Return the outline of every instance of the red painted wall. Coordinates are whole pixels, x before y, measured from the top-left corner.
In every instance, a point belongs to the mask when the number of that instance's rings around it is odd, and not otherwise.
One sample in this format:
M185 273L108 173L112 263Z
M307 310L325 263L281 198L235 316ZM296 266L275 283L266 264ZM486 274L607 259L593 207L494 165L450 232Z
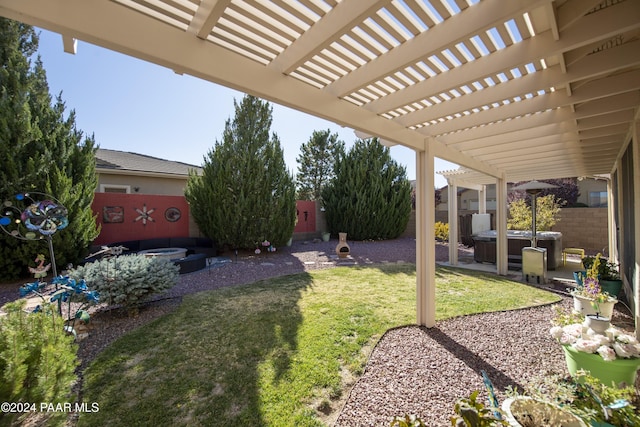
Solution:
M297 216L297 221L296 225L294 229L294 233L301 233L316 232L316 212L315 201L307 201L299 200L296 202Z
M92 209L97 218L97 223L101 225L101 233L94 242L95 245L103 245L115 242L121 241L168 237L184 237L189 236L189 207L184 196L171 196L136 194L110 193L95 193ZM314 201L299 201L296 204L298 220L293 233L312 233L316 231L316 209ZM149 217L145 222L144 215L145 207ZM179 210L180 216L176 220L175 209Z
M95 193L92 209L97 216L97 223L101 225L101 233L93 244L100 245L121 241L167 237L189 237L189 207L184 196L172 196L137 194L107 193Z

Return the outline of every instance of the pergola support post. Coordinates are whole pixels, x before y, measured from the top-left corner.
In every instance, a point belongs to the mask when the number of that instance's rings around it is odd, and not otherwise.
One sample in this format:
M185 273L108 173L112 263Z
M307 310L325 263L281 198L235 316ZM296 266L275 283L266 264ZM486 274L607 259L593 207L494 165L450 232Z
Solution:
M458 214L458 197L457 199L458 188L454 180L448 180L448 212L449 234L449 263L452 265L458 265L458 243L459 239L458 232L458 223L459 219Z
M497 179L496 188L496 228L497 232L496 237L496 257L497 273L500 275L507 275L508 271L508 251L507 228L507 182L506 177L503 173L501 178Z
M486 185L482 185L480 190L478 190L478 213L481 214L486 214Z
M635 243L635 254L633 274L631 286L633 290L635 330L636 338L640 339L640 209L633 209L634 235L627 238L633 238ZM640 139L639 122L637 119L632 126L632 133L631 138L633 158L632 157L633 171L633 200L637 201L640 200Z
M434 157L427 141L425 151L416 151L416 282L417 304L417 322L419 326L435 327L435 233L434 226L435 222Z
M615 206L616 200L613 195L614 189L613 183L610 177L607 181L607 199L608 235L607 256L616 262L619 262L619 255L617 247L617 223L615 215Z

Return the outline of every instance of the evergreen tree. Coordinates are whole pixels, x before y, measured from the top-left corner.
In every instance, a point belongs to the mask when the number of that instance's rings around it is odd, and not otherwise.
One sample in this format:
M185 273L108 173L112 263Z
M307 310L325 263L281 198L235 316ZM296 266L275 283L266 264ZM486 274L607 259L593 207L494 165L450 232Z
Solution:
M356 240L379 239L390 239L398 237L406 228L411 210L410 184L406 176L406 170L391 158L389 149L380 144L376 137L369 140L356 140L355 144L336 165L335 176L322 192L327 223L331 233L347 232L350 238Z
M334 165L344 154L344 142L339 140L337 133L331 134L328 129L325 131L314 131L309 141L301 145L301 154L297 157L298 169L296 178L297 184L297 198L301 200L321 200L321 192L324 186L333 178Z
M226 121L222 141L216 141L215 146L205 156L202 175L190 174L185 193L192 214L201 231L222 246L228 246L234 249L251 248L266 240L277 246L283 245L292 235L296 217L295 196L295 186L293 178L286 168L282 149L277 135L269 136L272 122L272 108L269 103L247 94L239 105L234 99L235 117Z
M91 208L97 181L95 170L95 144L92 136L84 139L82 132L75 128L75 114L72 110L68 117L64 119L65 105L59 95L53 104L46 78L46 73L39 57L32 59L37 51L38 39L33 27L6 19L0 17L0 59L2 63L0 70L0 201L12 200L16 193L35 191L52 195L68 209L69 226L53 235L56 263L60 266L78 262L85 255L90 244L99 234ZM48 254L48 247L45 240L23 241L2 233L0 237L0 268L2 280L14 279L26 273L38 253Z

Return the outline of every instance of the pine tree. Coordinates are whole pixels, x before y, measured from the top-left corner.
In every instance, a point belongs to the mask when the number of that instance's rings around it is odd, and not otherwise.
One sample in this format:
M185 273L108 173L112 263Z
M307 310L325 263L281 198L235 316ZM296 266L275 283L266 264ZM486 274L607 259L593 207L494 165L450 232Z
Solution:
M95 150L93 137L83 138L83 132L76 130L74 110L64 119L65 105L59 95L53 104L46 78L46 73L39 57L32 59L37 51L38 39L33 28L24 24L0 18L0 59L3 65L0 69L0 201L12 200L16 193L33 191L42 192L53 196L68 209L69 225L53 236L56 263L61 266L80 261L98 232L91 206L97 182L95 171ZM14 279L25 274L38 253L48 254L48 248L45 240L28 241L18 240L3 233L0 236L0 268L2 280Z
M235 117L226 121L222 141L216 141L215 145L205 156L202 175L190 174L185 193L192 214L201 231L216 242L220 248L226 246L236 249L254 248L266 239L276 246L281 246L291 237L295 223L295 186L293 178L286 168L282 149L277 135L269 136L272 122L272 108L269 103L247 94L239 105L234 99Z
M327 223L331 233L347 232L350 239L358 240L377 239L390 239L398 237L406 228L411 210L410 184L406 176L406 170L391 158L389 149L381 145L376 137L369 140L356 140L354 145L336 165L335 176L322 192Z
M339 140L337 133L331 134L329 129L325 131L314 131L308 142L301 145L301 153L296 160L298 164L298 170L296 178L297 184L297 198L301 200L315 200L320 201L323 187L334 177L334 165L344 154L344 142Z

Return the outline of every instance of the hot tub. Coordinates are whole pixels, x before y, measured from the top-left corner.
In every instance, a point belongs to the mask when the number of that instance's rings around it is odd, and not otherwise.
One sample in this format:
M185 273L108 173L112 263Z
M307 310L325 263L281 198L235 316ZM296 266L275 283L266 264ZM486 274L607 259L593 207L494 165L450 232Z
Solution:
M537 232L536 234L538 247L547 249L547 270L554 270L562 265L562 234L558 232ZM487 230L472 236L474 243L474 261L481 263L496 263L496 242L497 230ZM522 248L527 247L531 245L531 231L509 230L507 232L509 265L522 265Z
M186 256L187 248L169 247L171 248L159 248L149 249L137 252L138 254L147 256L148 257L153 257L166 258L170 260L183 258Z

